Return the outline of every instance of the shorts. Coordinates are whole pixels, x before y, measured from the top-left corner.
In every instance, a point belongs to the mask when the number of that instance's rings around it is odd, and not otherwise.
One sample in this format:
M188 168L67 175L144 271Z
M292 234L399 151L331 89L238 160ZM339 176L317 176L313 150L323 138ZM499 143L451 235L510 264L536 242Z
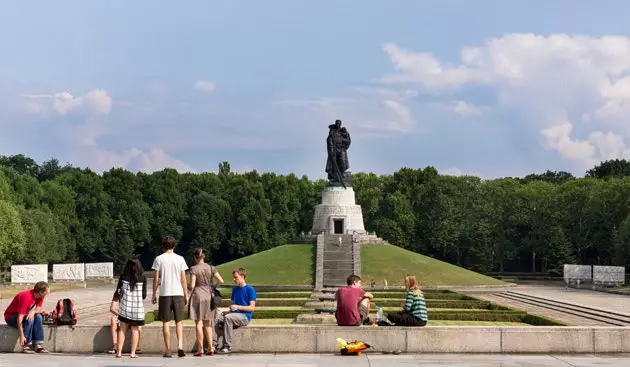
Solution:
M369 323L369 316L367 307L363 304L361 302L358 306L358 310L360 319L358 323L358 325L370 324Z
M171 321L171 312L173 313L175 321L178 322L182 321L184 319L185 311L185 307L184 296L160 296L158 305L159 309L159 321L166 322Z

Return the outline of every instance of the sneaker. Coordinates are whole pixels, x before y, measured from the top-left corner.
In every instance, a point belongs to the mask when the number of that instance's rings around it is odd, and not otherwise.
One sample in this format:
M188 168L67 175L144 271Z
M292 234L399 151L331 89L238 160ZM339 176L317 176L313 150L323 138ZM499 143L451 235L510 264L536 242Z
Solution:
M227 354L231 353L231 348L227 347L223 347L223 348L217 350L217 353L222 354Z
M185 353L183 349L178 349L178 357L185 357L186 354Z

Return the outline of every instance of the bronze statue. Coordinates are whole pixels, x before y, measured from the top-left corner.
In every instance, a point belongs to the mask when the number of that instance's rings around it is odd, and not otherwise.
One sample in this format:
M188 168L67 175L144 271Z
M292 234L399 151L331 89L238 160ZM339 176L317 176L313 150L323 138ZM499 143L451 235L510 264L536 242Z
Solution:
M341 120L336 120L334 124L329 125L329 134L327 138L327 147L328 155L326 169L330 186L342 186L345 188L350 181L346 172L350 168L347 153L347 149L349 148L351 141L350 135L346 128L341 126L342 124Z

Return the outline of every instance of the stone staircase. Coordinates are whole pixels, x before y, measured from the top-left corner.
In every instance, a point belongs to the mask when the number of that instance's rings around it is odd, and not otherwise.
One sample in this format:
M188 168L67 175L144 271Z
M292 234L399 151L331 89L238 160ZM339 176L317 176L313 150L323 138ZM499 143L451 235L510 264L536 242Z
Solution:
M356 258L352 239L352 235L324 234L323 259L323 287L332 287L345 286L347 277L355 272L355 262ZM340 246L339 239L342 239Z

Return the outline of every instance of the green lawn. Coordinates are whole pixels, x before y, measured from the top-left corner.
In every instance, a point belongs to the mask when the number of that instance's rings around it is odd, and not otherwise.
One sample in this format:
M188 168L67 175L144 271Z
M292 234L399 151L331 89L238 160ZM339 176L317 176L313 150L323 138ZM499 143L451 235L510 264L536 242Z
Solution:
M502 281L444 262L416 253L391 245L379 245L361 245L361 261L362 277L365 284L369 284L370 280L374 279L378 286L382 286L385 279L389 285L403 285L403 277L407 274L415 274L421 285L430 286L448 285L453 286L492 285L506 284Z
M361 245L362 275L365 286L369 285L370 279L374 279L378 286L382 286L385 278L391 286L403 284L403 275L408 274L416 274L422 286L450 285L454 286L489 285L503 285L503 281L493 278L453 265L391 245L380 245ZM253 285L312 285L314 277L314 245L308 244L294 244L280 246L227 263L219 265L218 268L226 283L231 285L231 272L234 268L241 267L246 268L248 273L247 282Z
M234 268L243 267L247 270L247 283L254 285L312 285L314 277L314 260L313 245L307 244L292 244L279 246L269 250L261 252L227 263L222 264L217 267L226 284L231 284L231 273Z
M534 326L529 324L518 322L508 322L486 321L474 321L452 320L429 320L428 325L433 326Z

